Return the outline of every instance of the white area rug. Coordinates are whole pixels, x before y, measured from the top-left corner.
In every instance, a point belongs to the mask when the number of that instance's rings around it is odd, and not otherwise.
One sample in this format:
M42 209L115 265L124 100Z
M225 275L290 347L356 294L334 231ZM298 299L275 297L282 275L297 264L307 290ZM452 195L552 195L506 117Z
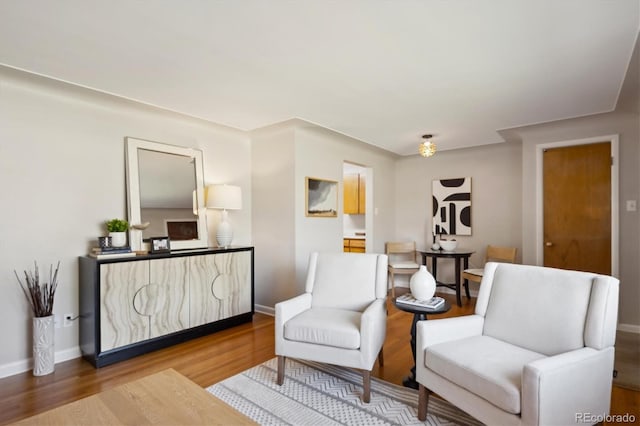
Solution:
M209 392L252 419L262 425L416 425L420 424L437 425L480 425L477 421L446 402L435 397L430 397L427 422L421 423L417 418L417 391L392 384L372 377L370 404L365 404L361 402L362 376L354 370L318 363L287 359L285 381L281 387L276 384L277 362L275 358L207 388Z

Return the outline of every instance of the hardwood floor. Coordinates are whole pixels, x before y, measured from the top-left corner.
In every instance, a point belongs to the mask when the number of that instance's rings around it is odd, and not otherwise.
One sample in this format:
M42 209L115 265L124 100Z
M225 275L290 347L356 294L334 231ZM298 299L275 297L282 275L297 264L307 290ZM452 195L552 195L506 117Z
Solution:
M255 314L253 323L240 326L95 370L86 360L77 359L57 364L54 374L42 377L33 377L30 371L0 380L0 424L7 424L62 405L130 381L171 367L204 388L274 357L274 318L261 314ZM409 332L412 318L410 314L398 310L389 304L387 337L384 347L385 366L375 367L372 375L400 385L413 363L409 343ZM633 414L636 420L640 419L640 393L614 386L611 414ZM455 295L444 295L454 307L447 313L433 317L438 318L463 315L473 313L476 301L463 298L463 307L455 306Z

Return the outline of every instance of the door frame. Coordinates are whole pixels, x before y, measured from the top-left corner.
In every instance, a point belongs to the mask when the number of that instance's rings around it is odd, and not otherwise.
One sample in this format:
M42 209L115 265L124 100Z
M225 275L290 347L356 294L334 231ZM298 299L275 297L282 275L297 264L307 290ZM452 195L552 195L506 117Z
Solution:
M619 138L618 134L609 135L579 139L554 142L536 145L536 227L535 231L536 239L536 265L544 265L544 231L543 214L544 210L543 199L543 153L545 149L597 143L604 142L610 142L611 146L612 165L611 170L611 270L612 276L619 277L619 164L619 156L618 152Z
M377 214L377 209L374 208L374 187L373 183L374 179L374 172L372 167L364 166L366 179L365 196L366 197L365 204L365 211L367 212L365 216L365 231L366 235L365 244L365 251L368 253L374 253L374 218Z

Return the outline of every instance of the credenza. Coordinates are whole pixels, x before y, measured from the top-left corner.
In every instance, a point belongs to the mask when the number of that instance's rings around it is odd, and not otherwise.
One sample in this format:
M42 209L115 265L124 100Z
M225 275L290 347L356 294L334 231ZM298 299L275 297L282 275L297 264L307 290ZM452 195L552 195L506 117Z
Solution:
M79 257L80 297L80 346L83 356L97 368L237 325L252 321L254 310L254 247L235 247L231 248L190 250L123 258L96 259L88 256Z

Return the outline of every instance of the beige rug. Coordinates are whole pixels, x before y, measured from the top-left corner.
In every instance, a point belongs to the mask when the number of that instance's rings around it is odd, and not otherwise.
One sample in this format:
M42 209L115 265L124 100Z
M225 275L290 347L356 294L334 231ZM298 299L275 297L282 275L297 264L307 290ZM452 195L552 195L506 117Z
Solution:
M372 377L371 403L365 404L361 402L362 384L361 375L353 370L324 364L287 359L285 382L281 387L276 384L276 370L277 362L275 358L214 385L206 389L211 393L243 414L262 425L417 425L424 424L436 426L471 425L481 425L477 421L447 402L432 396L429 401L427 422L421 423L417 418L417 391L392 384Z
M615 361L614 368L617 374L613 381L614 385L634 390L640 391L640 334L628 332L618 331L617 334L615 348Z

